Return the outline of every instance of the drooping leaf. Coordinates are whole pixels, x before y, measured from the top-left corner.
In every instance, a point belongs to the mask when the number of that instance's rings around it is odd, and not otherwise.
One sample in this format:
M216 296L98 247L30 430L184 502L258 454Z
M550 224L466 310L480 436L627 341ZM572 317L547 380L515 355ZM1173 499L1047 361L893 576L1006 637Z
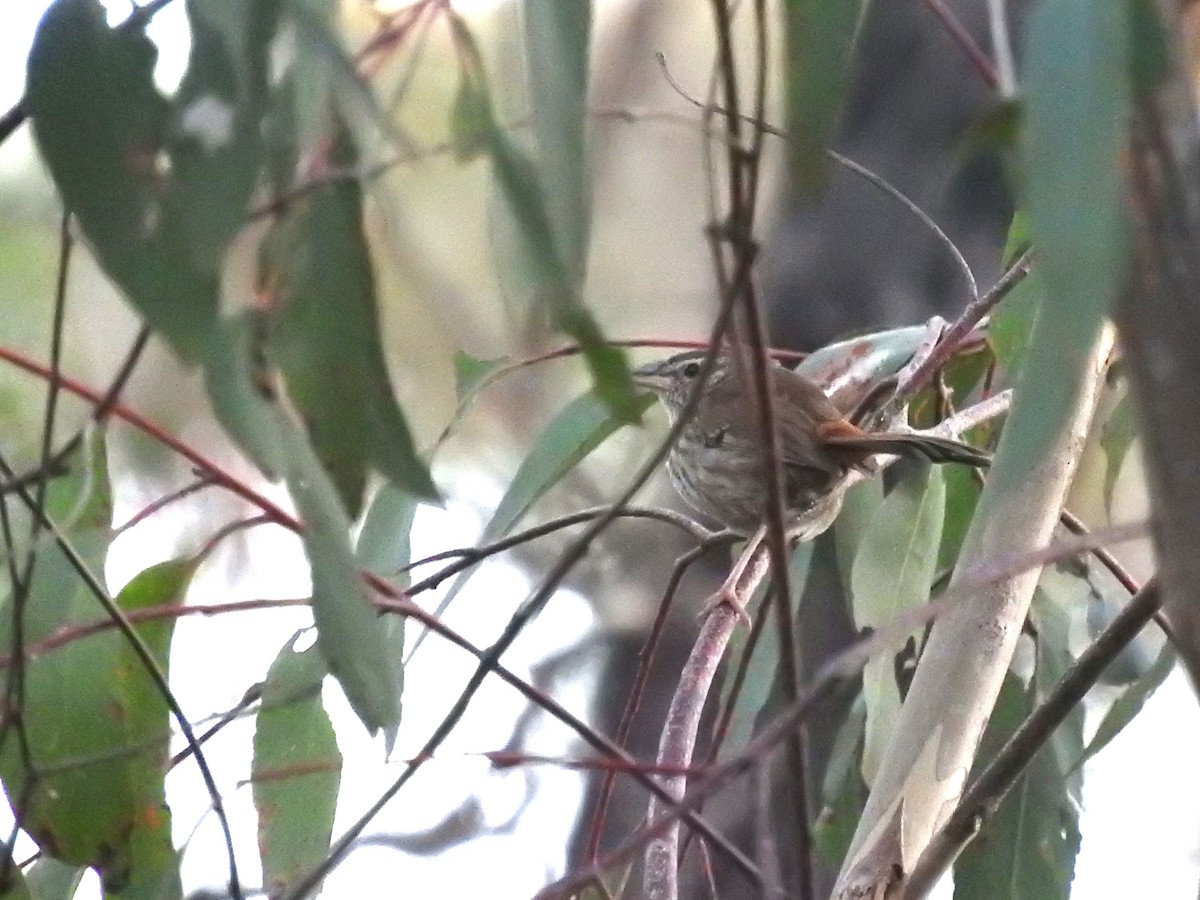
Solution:
M24 874L33 900L72 900L85 872L82 868L68 865L48 856L43 856L26 869Z
M384 727L391 735L400 717L395 667L388 652L381 623L375 613L349 542L350 522L339 501L337 492L304 435L278 404L273 385L277 380L254 338L262 331L257 316L250 314L222 323L207 358L206 381L217 418L238 444L251 451L264 448L277 461L305 527L302 538L313 582L312 608L318 636L317 645L331 673L339 681L357 715L372 733Z
M591 217L591 180L585 145L591 0L524 0L524 25L537 164L548 216L564 263L574 281L581 282L586 266Z
M825 152L832 144L849 84L857 37L870 7L870 0L785 0L783 7L786 32L786 96L788 129L793 173L804 188L813 192L823 185L828 162Z
M300 876L310 872L328 853L341 772L342 760L331 723L321 701L321 683L327 670L315 647L296 653L295 638L284 647L272 665L265 682L253 742L252 778L265 887L270 896L280 896Z
M121 898L181 896L177 867L163 785L169 736L168 703L125 635L111 629L74 640L26 662L22 710L23 748L11 737L0 750L0 768L9 798L20 798L22 824L44 850L71 866L92 866L99 871L107 891ZM61 589L68 576L66 558L48 550L38 564L45 571L26 600L23 634L26 645L64 628L93 622L102 609L77 574L72 590ZM196 567L195 559L163 561L137 575L114 600L126 612L181 603ZM167 657L174 618L164 618L135 626L164 675ZM0 624L0 642L6 655L13 649L13 617L7 610ZM77 541L84 555L93 555L107 546L105 532Z
M364 569L384 578L397 587L407 588L412 578L406 568L411 561L411 534L414 518L419 504L412 495L399 489L392 484L385 484L375 494L366 512L355 550L359 565ZM404 652L406 616L389 614L383 621L386 652L393 661L401 660ZM398 696L403 692L403 667L397 663L393 667Z
M1146 702L1162 684L1174 669L1176 658L1173 648L1168 644L1164 644L1157 658L1150 668L1137 680L1124 689L1107 710L1090 741L1070 767L1072 770L1077 769L1105 748L1141 711Z
M194 50L176 99L170 104L157 92L152 79L157 51L138 26L107 26L104 8L95 0L56 0L42 20L29 58L27 100L37 143L68 209L75 214L101 266L150 325L164 336L183 359L194 362L203 352L217 317L221 265L228 242L242 225L258 175L261 152L259 137L268 48L275 26L272 0L240 3L242 27L236 41L222 25L234 14L222 0L196 0L190 6Z
M838 730L821 783L821 809L814 824L814 838L819 851L827 862L833 866L840 866L848 850L867 797L867 786L861 775L864 734L867 713L864 699L859 694Z
M1120 473L1127 451L1138 433L1136 417L1131 394L1127 391L1115 405L1101 429L1100 444L1106 455L1106 467L1104 481L1104 496L1106 508L1111 508L1113 488Z
M510 302L531 323L567 334L579 343L593 381L593 388L617 418L627 422L637 421L642 408L635 397L624 351L608 343L581 296L591 192L582 186L564 183L582 164L582 144L552 160L552 184L565 192L553 208L547 194L538 157L520 145L496 121L482 60L470 30L458 15L449 19L462 57L460 91L454 107L454 132L460 155L469 156L476 152L475 121L479 120L502 212L494 221L498 275ZM537 12L539 41L560 41L555 62L545 64L550 68L558 67L572 82L557 89L578 92L577 79L586 77L586 59L580 60L580 23L558 18L562 13L548 9ZM578 115L578 99L542 107L551 121L563 121ZM555 230L560 224L571 231L563 247ZM540 84L549 68L536 75Z
M408 575L403 570L411 561L410 534L414 517L419 504L413 496L391 484L386 484L377 491L367 509L356 544L356 556L361 566L366 570L403 585L408 583Z
M625 423L614 417L610 408L590 392L577 398L562 409L537 437L530 451L520 465L484 532L483 539L487 540L506 534L540 497L614 432ZM637 398L638 416L653 403L653 397L643 396Z
M852 569L861 542L884 499L882 478L872 478L864 481L847 491L842 508L832 528L835 540L838 569L844 595L847 599L852 597Z
M990 318L988 337L999 367L1008 377L1009 384L1014 380L1024 359L1035 316L1045 292L1044 282L1039 267L1035 265L1027 276L1006 295ZM1013 215L1003 259L1010 265L1030 241L1028 217L1024 211L1018 209Z
M1129 28L1130 68L1130 79L1133 90L1139 93L1151 94L1170 71L1171 65L1170 40L1159 17L1158 9L1151 0L1129 0L1128 5L1130 20Z
M140 313L186 358L193 358L216 312L216 280L199 278L170 257L164 235L161 196L167 191L156 164L165 139L170 108L152 83L157 50L139 29L109 29L103 7L95 0L56 0L42 19L29 55L26 100L37 144L67 208L75 214L103 269L123 290Z
M291 24L296 44L290 96L295 104L294 116L297 127L297 159L308 164L320 151L320 146L329 136L334 119L346 122L351 132L362 141L374 143L381 138L397 151L412 154L416 146L379 100L375 90L362 69L348 50L337 26L339 4L330 0L279 0L282 13Z
M362 224L361 188L350 180L324 185L291 204L263 244L260 282L275 295L274 320L266 342L283 372L289 397L298 408L315 449L351 516L358 515L369 465L418 497L433 499L438 497L426 465L418 454L402 412L398 408L389 380L378 328L373 269ZM337 165L350 165L355 155L347 134L340 134L330 160Z
M533 504L624 423L613 416L610 408L590 392L577 398L560 411L536 438L531 449L522 462L481 535L480 542L493 540L509 532L524 516ZM471 568L462 573L453 583L439 604L436 612L439 616L450 604L475 569ZM637 398L639 415L655 401L646 394Z
M258 181L263 149L260 124L267 97L268 46L275 33L277 0L193 0L188 5L192 44L188 66L174 101L169 146L173 187L164 202L164 234L171 257L188 261L189 267L208 277L219 276L228 242L245 224L248 206Z
M963 466L947 466L941 469L946 487L946 504L940 545L938 553L937 570L944 571L951 569L955 562L976 508L981 488L977 482L973 471Z
M859 543L850 578L854 621L858 628L885 628L897 614L920 605L929 599L941 537L945 504L945 488L939 468L924 467L899 483L883 501ZM867 713L863 760L863 778L871 784L891 736L902 700L902 686L898 679L895 652L889 650L873 657L863 670L863 692ZM901 652L910 653L915 646Z
M1085 0L1044 0L1036 7L1030 23L1025 65L1026 82L1025 157L1028 178L1027 209L1049 302L1069 315L1055 317L1065 325L1075 315L1088 317L1087 334L1100 326L1094 311L1107 311L1122 283L1128 255L1125 213L1125 181L1121 161L1129 113L1128 54L1129 11L1125 3L1095 5Z

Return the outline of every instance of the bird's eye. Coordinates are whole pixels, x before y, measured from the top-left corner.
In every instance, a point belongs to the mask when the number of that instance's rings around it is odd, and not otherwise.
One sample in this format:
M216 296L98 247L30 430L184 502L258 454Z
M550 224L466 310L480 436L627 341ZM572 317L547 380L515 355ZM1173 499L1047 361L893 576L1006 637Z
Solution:
M694 378L699 374L701 366L696 362L690 362L683 367L682 372L683 375L688 378Z

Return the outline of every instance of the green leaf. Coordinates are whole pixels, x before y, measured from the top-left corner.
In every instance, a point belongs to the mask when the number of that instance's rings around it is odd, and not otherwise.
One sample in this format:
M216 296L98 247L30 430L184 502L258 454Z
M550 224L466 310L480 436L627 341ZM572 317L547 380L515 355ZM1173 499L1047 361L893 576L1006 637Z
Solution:
M822 781L821 798L822 807L814 825L814 839L824 859L833 866L840 866L847 852L867 798L868 789L861 775L864 733L867 713L865 703L860 693L837 732Z
M414 517L419 504L412 495L387 483L377 491L367 509L356 544L356 556L362 568L387 579L397 579L406 586L409 580L407 573L402 571L411 561L410 534Z
M825 153L833 141L848 88L856 41L870 6L869 0L785 0L783 7L786 32L786 96L788 129L793 173L802 187L813 193L823 185L828 161Z
M537 157L516 144L496 121L481 57L469 29L458 15L450 18L462 59L460 93L454 109L454 130L460 147L471 147L475 137L464 131L477 117L482 123L502 213L494 218L494 241L501 284L511 303L525 314L529 322L567 334L579 342L597 394L623 422L637 422L643 408L635 394L624 351L609 344L581 298L590 198L584 187L564 183L582 164L582 144L553 149L551 184L564 192L552 208ZM574 81L585 76L586 59L580 60L580 23L557 18L559 14L547 9L537 11L538 42L560 41L555 60L534 76L540 85L548 70L558 67L573 81L558 90L578 91ZM549 120L564 121L577 114L577 101L564 101L560 106L547 109L544 97L542 113L549 117L539 128L549 130ZM569 230L565 245L560 245L556 230L559 225ZM572 136L547 134L545 139L572 142ZM543 85L538 93L553 89Z
M338 501L335 490L302 433L290 427L283 432L289 457L287 484L305 525L304 547L311 566L313 586L312 608L318 635L318 646L331 672L340 682L354 710L370 731L395 728L400 714L396 679L384 639L384 629L370 601L349 542L350 523Z
M328 852L343 762L332 726L321 701L321 683L327 671L315 648L295 653L295 637L278 654L265 681L253 742L252 778L254 803L259 819L258 837L266 891L272 896L283 895L294 882L324 860Z
M219 421L265 476L274 482L283 476L287 463L280 425L274 407L279 382L268 366L265 347L268 325L264 317L251 313L221 321L215 328L204 359L206 388Z
M854 621L858 628L885 628L897 614L928 602L941 538L945 505L945 486L939 469L926 466L904 480L887 495L864 534L855 556L850 578ZM867 713L863 761L863 778L871 784L889 742L902 701L901 685L897 682L896 655L890 651L874 656L863 670L863 692Z
M263 151L261 121L267 92L268 46L275 33L276 0L192 0L188 7L192 43L188 67L174 101L170 142L173 187L164 204L164 234L171 257L189 262L189 267L210 278L219 277L228 243L245 223L248 206L257 183Z
M1155 90L1171 69L1170 40L1159 17L1157 9L1152 0L1128 0L1129 15L1130 79L1135 92L1148 94Z
M1031 18L1026 57L1025 163L1028 176L1028 212L1049 302L1089 318L1086 334L1095 334L1094 310L1106 311L1122 285L1128 250L1124 207L1125 183L1120 160L1125 145L1128 114L1128 8L1122 3L1093 4L1090 0L1042 0Z
M258 328L256 316L246 315L223 324L213 339L223 344L210 348L206 380L217 418L242 448L266 448L281 464L281 471L305 527L301 536L311 570L313 586L312 608L318 635L317 646L330 671L339 682L355 712L372 733L383 727L391 733L399 719L399 700L393 663L385 642L384 628L376 615L349 542L350 522L339 501L337 492L305 436L276 403L272 375L251 338Z
M290 399L297 405L317 453L352 517L359 512L369 463L401 487L421 498L436 499L438 495L393 394L382 349L376 313L374 275L362 222L361 188L355 181L341 181L320 187L291 204L262 245L261 282L277 292L273 326L267 337L268 350L283 370ZM354 162L354 149L343 132L331 154L331 164L342 166Z
M581 283L586 267L591 217L591 175L588 165L585 139L586 129L589 37L591 22L591 0L523 0L528 75L539 175L553 233L558 239L559 252L574 282Z
M1101 428L1100 444L1106 455L1106 467L1104 481L1104 498L1106 508L1111 509L1113 488L1121 470L1127 452L1134 439L1138 436L1138 425L1133 404L1132 396L1127 390L1111 412Z
M842 508L833 526L836 549L837 564L843 592L846 598L852 597L851 581L853 565L863 537L884 499L882 478L871 478L859 483L847 491Z
M625 422L615 417L610 408L590 392L577 398L560 411L538 436L531 450L522 462L484 531L482 541L492 540L507 533L521 520L532 505ZM652 396L637 397L637 411L639 415L653 403Z
M524 516L533 504L624 423L613 416L610 408L590 392L577 398L560 411L536 438L532 448L520 465L480 538L481 544L506 535ZM435 614L440 616L449 606L476 568L470 567L457 577L439 603ZM639 415L655 401L650 395L637 397Z
M178 245L169 238L162 197L169 195L169 185L158 171L158 154L163 150L169 114L168 103L157 93L152 76L158 51L139 29L107 27L104 8L95 0L55 0L41 21L28 59L26 99L38 148L49 168L66 207L75 214L102 268L121 288L150 325L163 334L183 358L195 358L216 315L218 282L215 275L188 270L188 259L177 258Z
M1070 769L1082 746L1084 715L1082 706L1077 706L1041 749L990 820L959 857L954 869L955 900L1010 898L1068 899L1080 838L1078 818L1081 807L1082 772ZM1056 604L1035 601L1035 619L1039 628L1034 683L1028 688L1013 674L1007 675L978 754L979 766L985 765L1068 668L1072 660L1066 646L1069 619Z
M33 893L25 874L18 866L10 864L11 868L7 875L7 882L0 891L0 900L43 900L40 896ZM72 900L73 890L71 894L61 895L64 900Z
M339 4L330 0L280 0L284 14L292 25L296 44L293 69L289 81L298 131L297 158L305 164L320 156L320 143L326 141L334 117L347 121L355 134L368 141L381 137L399 151L412 155L417 148L378 99L374 88L349 52L338 29Z
M0 769L9 798L26 798L21 814L23 825L45 851L71 866L92 866L100 872L106 890L126 898L179 896L178 863L173 846L163 784L169 736L168 704L127 639L114 628L73 640L26 663L22 720L28 757L12 738L0 750ZM48 549L38 564L45 572L26 601L24 640L32 643L60 630L94 621L100 605L76 577L72 590L62 591L67 560ZM181 603L197 566L195 559L165 561L138 574L114 600L126 612ZM165 674L174 617L135 625ZM7 655L13 649L13 617L7 611L0 623L0 644ZM102 555L107 532L77 542L85 556Z
M86 870L63 863L51 857L43 856L25 870L24 875L34 900L72 900Z
M413 521L419 504L414 497L390 484L385 484L376 493L365 515L363 524L357 539L355 552L360 566L401 588L407 588L412 581L406 568L411 561L411 533ZM391 660L401 661L404 653L406 616L390 614L383 619L386 653ZM403 694L403 667L397 663L393 668L397 694Z
M937 570L944 571L953 567L975 512L981 490L973 471L964 466L946 466L941 470L946 486L946 503L941 540L938 553Z
M488 152L490 130L494 129L490 96L481 81L465 71L462 76L451 108L450 131L456 161L463 163L471 162Z
M507 363L508 359L504 357L486 360L473 357L461 350L456 352L454 361L455 367L457 397L460 404L464 403L475 394L487 377Z
M1168 677L1175 667L1176 656L1170 644L1164 644L1157 658L1150 668L1136 681L1123 690L1105 713L1090 741L1070 767L1071 770L1081 769L1084 764L1107 746L1140 712L1146 702Z
M990 345L1002 370L1008 374L1010 383L1018 373L1025 356L1035 316L1045 293L1045 287L1039 267L1035 265L1026 277L1010 291L990 318L988 333ZM1004 255L1007 265L1015 260L1022 248L1029 245L1029 229L1028 216L1020 209L1013 214Z

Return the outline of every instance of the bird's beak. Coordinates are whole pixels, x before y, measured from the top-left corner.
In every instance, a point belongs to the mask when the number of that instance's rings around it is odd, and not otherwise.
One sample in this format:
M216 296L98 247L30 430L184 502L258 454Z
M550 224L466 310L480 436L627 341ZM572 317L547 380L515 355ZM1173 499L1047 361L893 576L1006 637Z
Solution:
M636 385L656 393L660 393L666 390L669 379L658 371L658 364L650 363L631 370L632 381Z

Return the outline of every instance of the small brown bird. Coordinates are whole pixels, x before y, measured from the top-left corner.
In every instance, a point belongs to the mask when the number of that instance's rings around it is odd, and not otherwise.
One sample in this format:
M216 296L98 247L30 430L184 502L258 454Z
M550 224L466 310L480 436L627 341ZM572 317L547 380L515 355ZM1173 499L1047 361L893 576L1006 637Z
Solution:
M792 536L806 541L829 528L841 508L847 474L878 453L922 458L934 462L987 466L989 459L984 452L958 441L921 435L891 432L867 433L848 421L815 383L774 362L769 370L781 458L786 526ZM751 385L743 383L732 357L720 355L694 415L679 437L666 462L670 478L685 501L699 512L744 535L750 535L764 522L767 497L760 438ZM707 351L688 351L633 370L634 383L655 393L674 422L690 396Z

